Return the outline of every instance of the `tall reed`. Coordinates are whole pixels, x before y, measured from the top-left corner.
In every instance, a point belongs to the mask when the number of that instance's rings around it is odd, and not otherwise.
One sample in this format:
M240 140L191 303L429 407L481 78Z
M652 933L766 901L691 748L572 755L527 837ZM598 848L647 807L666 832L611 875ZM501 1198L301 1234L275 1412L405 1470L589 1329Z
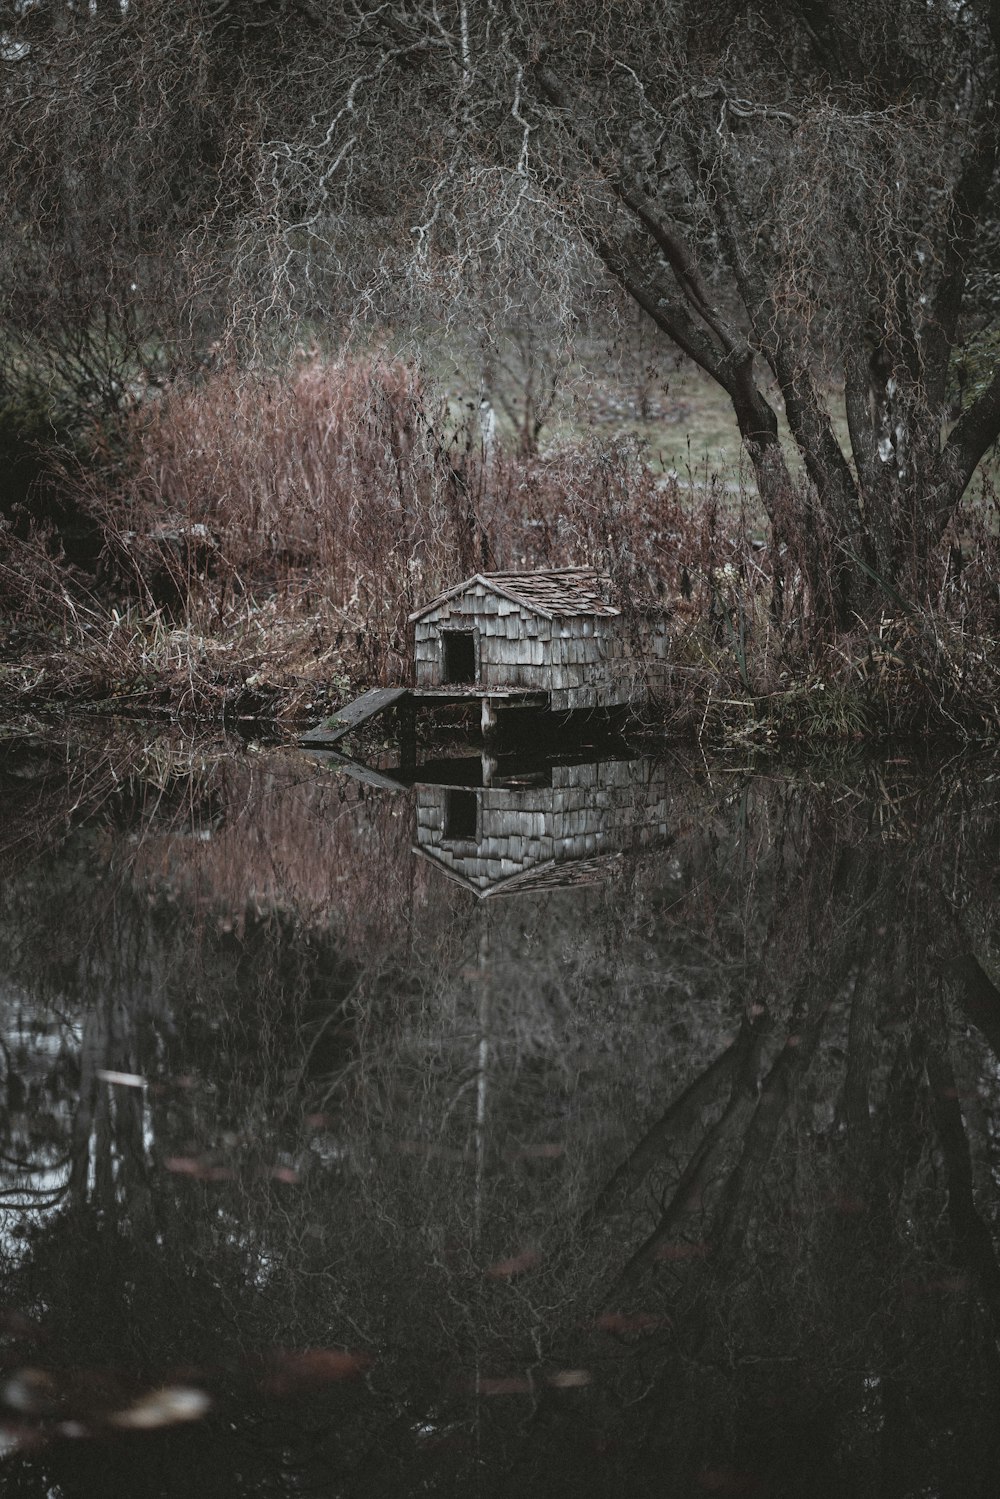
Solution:
M145 402L127 417L111 462L62 475L105 540L97 576L69 569L53 535L0 536L0 583L17 638L32 645L32 665L0 666L0 690L115 698L208 715L285 713L306 716L353 686L405 682L410 671L407 614L419 604L472 571L589 564L607 571L622 605L659 598L673 614L672 677L658 704L658 721L683 732L760 739L789 734L813 738L939 727L995 734L1000 723L1000 547L996 496L988 490L932 559L935 597L909 601L884 579L884 609L849 632L833 633L816 559L833 555L834 541L792 524L809 497L792 497L779 539L764 530L752 490L735 493L712 474L696 484L657 474L634 442L587 438L545 455L485 447L456 404L434 395L416 367L387 358L306 358L281 371L253 374L223 367Z

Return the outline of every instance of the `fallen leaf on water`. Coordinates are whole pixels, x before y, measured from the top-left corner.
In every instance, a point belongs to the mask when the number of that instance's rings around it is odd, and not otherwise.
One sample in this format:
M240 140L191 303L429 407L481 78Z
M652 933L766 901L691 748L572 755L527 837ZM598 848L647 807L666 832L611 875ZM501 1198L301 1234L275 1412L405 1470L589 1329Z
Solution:
M621 1334L650 1331L666 1325L672 1325L669 1318L649 1313L624 1313L608 1312L599 1316L593 1324L596 1329L613 1334Z
M541 1261L541 1254L535 1249L525 1249L519 1254L488 1267L484 1273L491 1278L502 1279L507 1279L534 1269Z
M61 1436L73 1440L79 1440L92 1435L91 1430L82 1423L75 1420L68 1420L59 1423L56 1429Z
M217 1182L233 1180L236 1173L230 1168L207 1164L195 1158L171 1156L164 1159L164 1168L169 1172L211 1182Z
M369 1354L335 1349L309 1349L298 1351L275 1350L266 1357L264 1371L259 1380L259 1387L266 1393L278 1398L284 1398L320 1388L327 1384L359 1376L372 1366L373 1360Z
M60 1391L55 1379L47 1370L31 1367L26 1367L17 1370L8 1378L0 1390L0 1401L10 1409L26 1415L39 1416L50 1414L57 1408L60 1400Z
M202 1419L211 1408L211 1399L205 1391L194 1387L174 1386L151 1391L123 1410L112 1413L107 1419L109 1424L122 1429L151 1430Z
M273 1166L267 1174L272 1178L277 1181L288 1184L296 1184L299 1180L299 1172L293 1168L284 1166Z
M481 1376L473 1383L473 1392L486 1396L516 1395L529 1394L533 1393L533 1386L531 1381L523 1376Z
M533 1145L529 1145L505 1152L505 1159L511 1161L537 1159L556 1159L565 1154L566 1146L559 1143L541 1143Z
M588 1370L580 1369L569 1369L554 1372L546 1377L546 1384L555 1389L570 1389L587 1387L591 1382L592 1376Z

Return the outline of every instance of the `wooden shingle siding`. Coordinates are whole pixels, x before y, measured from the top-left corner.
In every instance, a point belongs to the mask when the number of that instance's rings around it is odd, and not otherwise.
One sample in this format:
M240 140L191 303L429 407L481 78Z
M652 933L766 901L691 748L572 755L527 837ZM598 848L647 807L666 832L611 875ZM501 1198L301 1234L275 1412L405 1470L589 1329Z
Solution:
M483 691L507 689L550 693L551 707L560 710L622 704L643 695L665 677L670 638L666 618L653 613L629 624L609 602L598 574L583 568L564 572L480 575L414 615L415 686L420 689L443 688L445 684L442 634L448 629L470 629L476 632L478 675L474 686Z
M529 873L535 866L567 863L594 856L650 847L666 837L670 826L667 767L645 761L619 762L553 768L551 787L488 787L476 791L479 805L479 836L477 841L444 839L447 791L442 787L422 785L416 788L417 847L484 894L497 882Z

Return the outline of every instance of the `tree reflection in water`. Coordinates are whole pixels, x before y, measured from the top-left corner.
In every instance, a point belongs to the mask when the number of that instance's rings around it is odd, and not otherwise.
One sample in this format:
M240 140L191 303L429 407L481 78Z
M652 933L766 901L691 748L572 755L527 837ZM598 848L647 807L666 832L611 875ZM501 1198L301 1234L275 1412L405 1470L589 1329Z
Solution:
M1000 1280L996 1250L1000 1012L996 928L997 783L988 767L889 764L762 772L632 764L628 782L668 831L651 841L641 814L581 882L526 884L487 900L415 855L415 800L359 786L290 752L115 739L104 742L9 741L4 751L0 979L3 1002L3 1284L5 1495L509 1495L970 1495L990 1493L998 1456Z

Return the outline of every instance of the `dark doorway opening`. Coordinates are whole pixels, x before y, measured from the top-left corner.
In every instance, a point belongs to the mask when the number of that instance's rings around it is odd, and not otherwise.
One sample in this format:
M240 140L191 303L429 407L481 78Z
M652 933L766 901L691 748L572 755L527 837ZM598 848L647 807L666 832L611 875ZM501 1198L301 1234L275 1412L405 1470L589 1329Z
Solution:
M475 631L467 631L451 630L443 633L444 651L444 683L449 684L474 684L476 680L476 664Z
M478 797L475 790L455 789L448 789L445 794L445 814L444 837L450 840L467 840L476 841L478 828Z

